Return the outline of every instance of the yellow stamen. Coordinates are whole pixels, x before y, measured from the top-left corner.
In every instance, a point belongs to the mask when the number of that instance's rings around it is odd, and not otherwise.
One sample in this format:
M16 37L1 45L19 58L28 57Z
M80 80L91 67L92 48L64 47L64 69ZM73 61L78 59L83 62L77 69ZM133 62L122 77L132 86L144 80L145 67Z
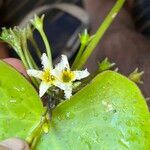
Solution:
M63 82L69 82L73 80L74 76L73 72L69 70L67 70L65 69L62 74L62 78Z
M45 70L43 73L42 80L46 82L47 83L52 83L55 79L56 78L52 75L51 74L49 70Z

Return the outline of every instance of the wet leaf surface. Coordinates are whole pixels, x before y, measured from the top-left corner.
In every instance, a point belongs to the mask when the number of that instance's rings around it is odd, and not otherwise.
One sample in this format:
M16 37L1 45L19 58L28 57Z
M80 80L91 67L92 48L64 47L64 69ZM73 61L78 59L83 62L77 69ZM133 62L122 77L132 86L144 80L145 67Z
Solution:
M149 150L150 146L149 140L150 138L150 115L144 98L136 85L125 77L115 72L107 71L97 76L93 81L82 90L76 94L69 100L64 102L57 107L53 112L52 120L50 126L49 134L43 134L38 143L36 149L39 150L75 150L80 149L87 150L118 149L125 150L123 149L138 150ZM35 128L39 123L44 110L41 102L35 90L20 74L11 67L0 61L0 140L2 140L11 137L19 137L25 139Z
M21 138L26 139L26 137L30 135L30 134L39 123L40 122L43 111L44 111L43 106L36 91L35 90L27 80L14 69L8 65L1 61L0 62L0 140L3 140L7 138L13 137L17 137Z
M127 149L134 150L150 150L150 117L148 109L144 99L140 91L136 85L125 77L115 72L107 71L97 76L91 83L82 90L75 95L69 100L59 105L53 112L53 116L51 124L49 133L43 135L38 144L36 149L39 150L80 150L119 150L123 150Z

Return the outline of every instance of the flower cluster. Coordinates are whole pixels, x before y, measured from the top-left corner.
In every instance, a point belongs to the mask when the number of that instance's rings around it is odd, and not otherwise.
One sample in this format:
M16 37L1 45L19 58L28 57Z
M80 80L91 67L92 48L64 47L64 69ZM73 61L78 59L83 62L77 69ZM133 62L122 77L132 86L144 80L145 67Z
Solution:
M39 87L39 95L41 98L50 87L55 86L59 88L64 91L65 97L67 99L68 99L72 96L73 82L76 80L80 80L88 76L89 76L89 71L88 73L87 69L86 69L82 71L71 71L70 65L69 65L67 57L64 55L60 56L62 57L60 63L58 63L53 69L51 66L50 61L45 53L44 52L41 58L41 61L43 66L43 70L42 71L38 70L32 69L27 70L28 75L32 76L41 80L41 83Z

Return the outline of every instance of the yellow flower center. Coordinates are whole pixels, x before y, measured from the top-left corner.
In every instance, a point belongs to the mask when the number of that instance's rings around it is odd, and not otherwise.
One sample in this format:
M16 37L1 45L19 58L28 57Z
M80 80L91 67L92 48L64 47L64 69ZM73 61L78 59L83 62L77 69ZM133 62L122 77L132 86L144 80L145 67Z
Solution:
M69 70L65 69L62 74L62 78L63 82L69 82L73 80L74 76L73 72Z
M52 83L55 79L56 78L52 75L51 74L49 70L45 70L43 73L42 80L46 82L47 83Z

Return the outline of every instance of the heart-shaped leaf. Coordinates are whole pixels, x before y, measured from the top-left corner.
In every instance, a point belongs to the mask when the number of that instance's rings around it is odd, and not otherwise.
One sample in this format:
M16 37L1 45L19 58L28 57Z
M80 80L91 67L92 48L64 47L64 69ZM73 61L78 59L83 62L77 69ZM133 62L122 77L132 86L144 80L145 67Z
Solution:
M128 149L149 150L150 146L149 140L150 138L150 116L144 99L140 91L134 83L118 73L107 71L98 76L87 86L70 99L59 105L53 112L53 118L50 126L50 130L48 134L43 134L38 144L36 149L42 150L57 149L61 150L91 149ZM2 140L11 137L18 137L26 139L35 128L39 125L44 108L35 90L20 74L11 67L0 61L0 68L1 72L0 77L0 140Z
M87 86L82 90L75 95L69 100L61 104L53 111L52 120L49 133L42 136L37 146L36 150L91 150L123 150L127 149L134 150L150 150L150 117L148 109L144 99L140 91L136 85L131 81L125 77L115 72L107 71L99 75Z
M18 73L15 69L1 61L0 62L0 140L1 140L12 137L17 137L21 138L26 139L30 134L39 124L41 120L42 113L44 112L44 109L41 101L36 91L26 79Z

